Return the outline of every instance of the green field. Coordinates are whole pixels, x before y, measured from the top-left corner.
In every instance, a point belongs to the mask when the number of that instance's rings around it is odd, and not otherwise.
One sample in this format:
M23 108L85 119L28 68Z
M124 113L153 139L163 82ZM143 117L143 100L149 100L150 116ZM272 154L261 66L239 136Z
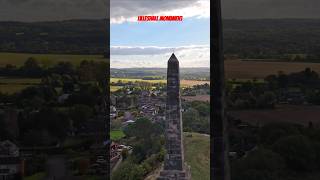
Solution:
M43 67L49 67L54 65L58 63L58 62L65 61L69 62L75 65L79 65L81 61L86 60L102 61L107 60L101 55L75 55L55 54L36 54L16 53L0 53L0 67L2 67L8 64L14 65L18 67L22 66L27 59L31 57L35 58Z
M24 89L31 86L39 84L41 81L41 79L35 78L14 78L0 77L0 92L7 94L13 94L17 92L19 92Z
M111 130L110 133L110 139L114 141L114 140L118 140L124 137L126 135L122 132L124 131L118 130Z
M191 166L192 179L195 180L209 180L210 178L210 137L208 136L196 133L184 133L184 142L185 158L187 162L188 165Z

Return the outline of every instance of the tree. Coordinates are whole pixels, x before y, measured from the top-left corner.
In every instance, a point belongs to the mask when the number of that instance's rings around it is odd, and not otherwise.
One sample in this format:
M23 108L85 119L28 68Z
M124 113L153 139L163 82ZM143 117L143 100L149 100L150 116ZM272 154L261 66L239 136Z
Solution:
M285 159L287 166L291 169L295 171L302 172L310 171L314 169L315 167L315 163L314 159L316 158L314 149L312 143L306 136L300 135L294 135L296 136L292 136L284 137L275 142L276 143L272 146L273 151L278 153Z
M288 87L289 79L288 81L288 76L281 71L279 73L278 71L278 76L277 78L278 82L278 86L281 88L286 88Z
M128 137L135 137L139 139L144 139L151 138L150 136L154 134L154 130L153 125L149 119L145 118L139 118L141 119L137 119L135 123L128 125L124 132Z
M237 160L232 164L232 175L233 179L238 180L258 180L256 179L263 180L273 180L278 178L279 174L284 170L285 166L286 168L284 159L278 154L270 150L259 147L259 148L253 151L248 153L244 158Z
M111 179L114 180L142 180L145 174L145 171L141 166L134 163L130 160L126 160L118 167L116 171L112 173Z
M161 136L163 132L163 130L162 126L156 123L152 123L149 119L143 118L139 118L141 119L137 119L135 123L128 125L124 130L126 137L134 137L136 138L136 142L133 146L133 151L132 155L136 158L136 161L140 162L144 160L146 157L151 155L152 154L159 152L162 146L163 145L161 139L162 141L163 136Z
M257 107L260 108L274 108L274 106L276 102L276 95L272 92L265 92L265 93L259 96L257 100Z
M86 122L93 114L93 112L92 108L86 105L81 104L77 104L75 105L69 109L69 116L72 120L74 125L77 127L78 127L82 124Z
M22 66L22 68L24 72L25 75L31 77L40 77L42 74L42 70L37 60L31 57L29 58L25 61L23 68Z
M210 114L210 107L209 103L201 102L200 102L195 105L192 106L199 112L199 115L204 116L209 116Z
M4 117L4 114L2 113L0 113L0 141L5 140L8 138L9 138L9 132L7 131L6 124Z
M183 121L183 125L184 131L197 131L197 127L199 123L199 113L196 109L192 108L189 108L185 113L184 111L182 117Z
M284 123L271 123L264 126L259 130L259 134L260 142L261 143L265 145L271 145L279 139L285 137L291 136L294 135L298 135L301 133L298 126L294 124Z
M75 71L74 70L73 65L69 62L60 62L52 68L52 72L58 74L62 75L65 74L74 74Z

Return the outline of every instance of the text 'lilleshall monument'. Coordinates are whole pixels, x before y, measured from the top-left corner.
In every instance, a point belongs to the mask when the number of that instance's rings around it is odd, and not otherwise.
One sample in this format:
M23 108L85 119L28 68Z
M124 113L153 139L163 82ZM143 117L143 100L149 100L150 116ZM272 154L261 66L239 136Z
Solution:
M168 62L167 77L167 98L166 109L165 132L165 145L167 153L165 157L163 170L160 172L160 176L156 180L190 180L191 178L190 171L184 162L184 151L183 147L182 124L181 105L180 94L180 84L179 65L179 61L173 53Z

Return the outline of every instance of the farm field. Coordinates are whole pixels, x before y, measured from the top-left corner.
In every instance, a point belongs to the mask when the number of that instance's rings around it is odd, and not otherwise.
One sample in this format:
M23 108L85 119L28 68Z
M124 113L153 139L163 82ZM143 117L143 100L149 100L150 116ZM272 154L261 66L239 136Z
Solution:
M206 84L210 84L210 81L205 81L191 80L181 80L181 82L180 82L182 86L191 86L198 85L202 85L208 83Z
M122 81L124 83L133 82L137 82L135 81L141 82L156 83L166 83L166 80L162 79L158 80L147 80L132 78L111 78L110 80L111 84L112 82L117 83L115 82Z
M32 86L32 85L16 84L0 84L0 93L9 94L13 94L19 92L28 87Z
M125 83L129 82L133 82L137 81L140 82L157 83L166 83L166 80L165 79L159 80L148 80L138 79L122 78L111 78L110 80L111 84L112 82L117 83L115 82L121 81ZM205 81L189 80L181 80L181 85L185 87L189 86L200 85L207 83L210 84L210 81Z
M238 79L251 79L253 78L262 79L267 76L272 74L276 74L280 71L282 71L286 73L297 72L301 71L308 67L317 72L320 73L320 63L313 63L291 62L263 62L251 61L231 60L226 60L225 63L225 67L226 77L229 79L235 78Z
M265 124L272 123L280 122L293 123L302 125L307 126L309 122L312 122L315 127L320 127L320 119L319 121L320 113L320 106L298 105L277 105L276 109L266 110L248 110L228 111L229 115L236 118L255 126L261 126Z
M188 165L191 166L192 179L195 180L209 180L210 178L210 137L202 134L194 133L184 133L184 141L185 159Z
M0 67L2 67L8 64L10 64L14 65L18 67L22 66L27 59L31 57L32 57L39 61L40 64L45 67L49 67L58 63L58 62L65 61L69 62L75 65L79 65L81 61L85 60L89 60L100 61L107 60L101 55L75 55L55 54L37 54L17 53L0 53Z
M4 77L0 77L0 84L39 84L41 81L41 79L37 78L16 78Z
M14 78L0 77L0 92L2 93L9 94L13 94L17 92L19 92L24 89L31 86L39 84L41 81L41 79L35 78Z
M114 92L122 88L122 86L110 86L110 92Z

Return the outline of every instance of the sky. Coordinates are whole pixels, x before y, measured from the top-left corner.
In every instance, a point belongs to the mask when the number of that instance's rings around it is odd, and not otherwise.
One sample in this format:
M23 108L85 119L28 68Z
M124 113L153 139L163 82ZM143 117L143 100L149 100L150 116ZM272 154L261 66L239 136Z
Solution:
M127 0L111 0L111 9L110 13L111 29L110 34L111 54L110 67L115 68L148 67L159 67L166 68L167 61L173 52L175 53L180 62L180 67L209 67L210 51L210 0L180 0L176 1L168 0L139 0L135 1ZM160 16L164 15L183 16L185 20L174 22L138 22L136 18L140 15L155 15Z
M174 51L183 67L209 67L209 12L210 0L4 0L0 0L0 21L22 21L26 22L43 21L51 21L73 19L99 19L106 18L110 13L111 29L111 67L165 67L167 60ZM223 18L232 19L287 18L320 18L320 0L222 0L222 12ZM184 22L160 22L154 23L146 22L142 23L136 21L138 15L184 15ZM111 8L107 7L109 1Z
M182 9L186 7L192 7L198 0L123 0L97 0L0 0L0 21L50 21L66 19L87 19L104 18L109 13L108 2L110 2L113 9L112 16L118 18L122 16L125 18L136 16L136 12L140 12L138 14L150 12L172 11L172 9ZM320 18L320 0L222 0L222 10L224 18L238 18L240 19L247 18ZM190 16L193 14L197 14L197 11L185 13Z
M179 60L181 67L209 67L210 51L209 40L210 0L115 0L111 0L110 20L111 22L111 67L116 68L141 67L166 67L166 63L172 52L174 52ZM228 19L290 18L320 18L320 0L222 0L222 17ZM184 15L184 22L158 22L154 23L146 22L137 22L137 15Z

